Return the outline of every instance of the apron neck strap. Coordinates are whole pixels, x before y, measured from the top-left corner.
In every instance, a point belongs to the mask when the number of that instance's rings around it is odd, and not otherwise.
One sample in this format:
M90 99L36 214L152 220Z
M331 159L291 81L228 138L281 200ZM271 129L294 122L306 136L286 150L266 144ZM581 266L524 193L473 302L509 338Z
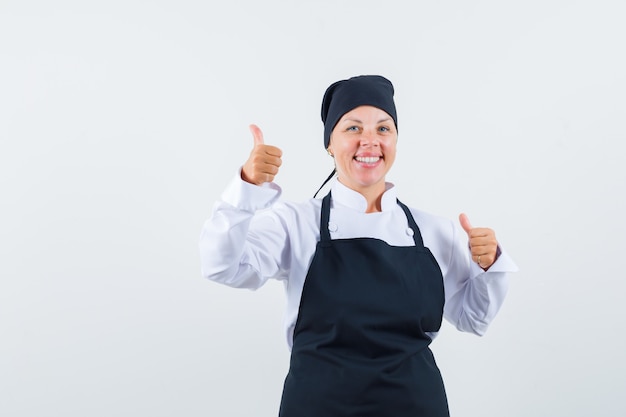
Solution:
M415 221L408 207L397 199L397 202L403 210L408 220L409 227L413 230L413 237L416 247L424 247L423 242L420 230Z
M322 203L321 215L320 226L320 236L321 242L325 243L329 243L331 239L330 238L330 233L328 228L330 209L331 191L323 198Z

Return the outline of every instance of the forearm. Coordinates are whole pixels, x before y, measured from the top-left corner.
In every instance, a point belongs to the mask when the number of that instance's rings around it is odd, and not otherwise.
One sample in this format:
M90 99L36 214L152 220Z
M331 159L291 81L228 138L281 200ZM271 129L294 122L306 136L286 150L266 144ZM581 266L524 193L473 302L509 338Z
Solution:
M467 280L461 289L450 297L446 302L445 315L447 320L453 323L458 330L473 333L480 336L484 335L503 303L508 289L508 277L506 272L491 272L487 271Z

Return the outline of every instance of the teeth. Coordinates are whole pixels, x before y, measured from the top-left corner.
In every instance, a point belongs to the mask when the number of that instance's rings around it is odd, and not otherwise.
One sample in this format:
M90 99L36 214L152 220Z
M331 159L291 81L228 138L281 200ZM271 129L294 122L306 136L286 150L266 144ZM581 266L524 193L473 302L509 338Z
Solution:
M366 163L373 163L377 162L380 158L381 157L360 157L358 156L354 158L359 162Z

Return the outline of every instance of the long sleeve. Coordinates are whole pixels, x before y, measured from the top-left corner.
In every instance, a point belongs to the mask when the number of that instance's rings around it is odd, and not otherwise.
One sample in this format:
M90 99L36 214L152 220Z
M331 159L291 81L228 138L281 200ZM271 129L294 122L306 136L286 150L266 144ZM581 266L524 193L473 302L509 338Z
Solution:
M444 317L459 330L476 334L480 336L484 335L489 325L496 315L503 303L508 289L509 281L507 273L516 272L518 268L506 252L499 248L499 255L496 261L487 271L483 271L478 265L471 261L471 254L465 241L460 237L458 228L453 226L454 242L449 264L444 279L446 294L446 302L444 312Z
M285 330L287 342L290 347L306 276L319 239L321 199L311 199L301 203L278 201L282 190L275 184L265 184L261 187L245 183L238 174L230 183L214 206L210 217L203 226L199 244L202 275L210 280L234 287L254 289L261 287L269 279L284 280L287 299L285 315ZM518 269L504 250L486 273L471 260L466 235L451 220L414 209L410 209L419 227L425 244L435 257L443 273L446 299L444 313L445 319L460 330L480 335L484 334L503 302L508 286L507 273ZM396 246L414 246L414 240L407 230L407 219L405 213L397 204L395 189L391 185L383 196L381 213L365 213L364 197L337 182L333 185L333 201L329 226L332 239L375 238Z
M199 242L199 247L202 275L208 279L233 287L255 289L260 288L269 278L284 279L286 274L282 268L285 250L288 250L288 235L279 218L273 215L268 209L280 197L281 189L273 183L258 186L243 182L238 174L230 183L218 201L214 205L212 213L203 225Z

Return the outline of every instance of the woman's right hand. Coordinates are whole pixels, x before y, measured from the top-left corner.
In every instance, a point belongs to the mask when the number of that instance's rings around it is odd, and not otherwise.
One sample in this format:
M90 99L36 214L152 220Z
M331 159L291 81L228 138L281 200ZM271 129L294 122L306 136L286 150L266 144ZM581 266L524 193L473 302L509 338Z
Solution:
M277 174L282 163L281 157L283 152L278 148L274 146L264 144L263 134L258 126L251 124L250 129L254 139L254 147L248 159L244 165L241 172L241 176L243 180L249 183L257 185L267 182L272 182Z

